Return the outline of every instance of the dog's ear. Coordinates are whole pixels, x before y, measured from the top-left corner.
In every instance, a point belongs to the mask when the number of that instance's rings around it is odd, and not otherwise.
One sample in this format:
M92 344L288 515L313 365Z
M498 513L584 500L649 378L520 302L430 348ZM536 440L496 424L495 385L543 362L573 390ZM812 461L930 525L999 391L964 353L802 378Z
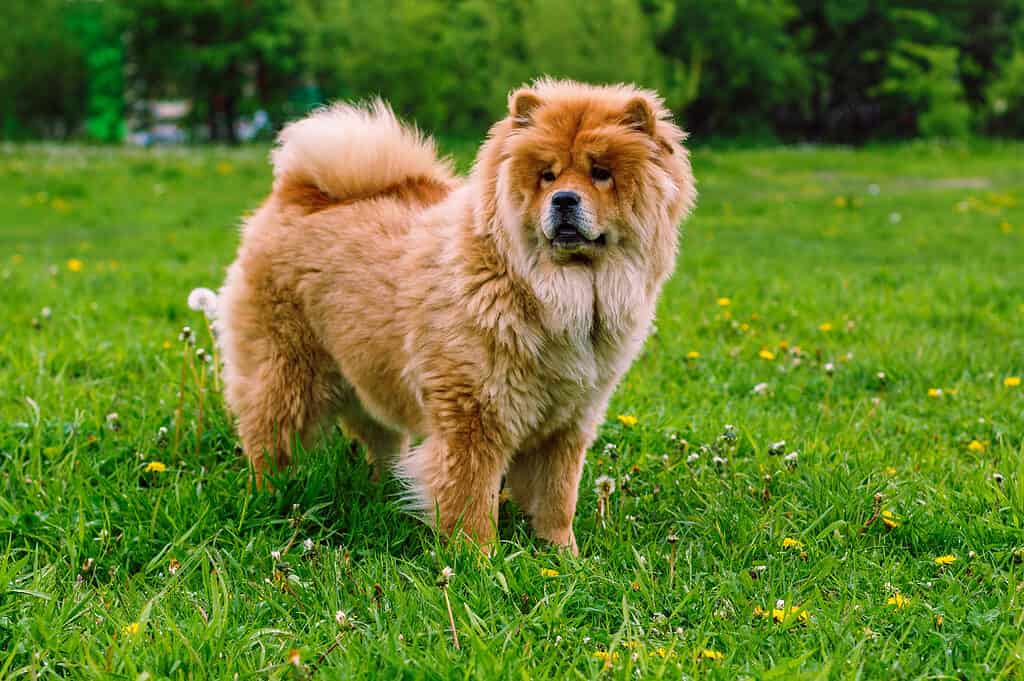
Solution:
M623 124L648 135L654 139L663 150L670 154L674 153L674 147L665 134L667 124L669 129L675 130L682 136L681 132L677 131L674 126L659 120L659 116L655 109L655 104L643 96L636 96L627 103L623 117ZM663 128L659 132L659 125Z
M650 102L644 97L638 96L631 99L626 106L623 119L623 123L628 126L652 136L655 134L657 118Z
M509 97L509 112L517 128L529 125L532 121L532 116L535 110L542 102L539 96L533 91L527 88L522 88L511 93Z

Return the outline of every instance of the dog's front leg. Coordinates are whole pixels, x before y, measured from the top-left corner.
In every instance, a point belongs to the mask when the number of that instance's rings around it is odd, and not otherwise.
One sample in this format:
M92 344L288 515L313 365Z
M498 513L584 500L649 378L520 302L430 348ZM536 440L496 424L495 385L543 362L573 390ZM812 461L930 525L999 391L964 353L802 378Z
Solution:
M508 471L506 482L514 500L529 517L536 535L579 555L573 529L573 523L578 495L578 490L585 454L592 437L577 429L567 429L555 433L533 449L520 452L512 461Z
M424 514L425 519L449 536L459 530L488 551L495 540L501 476L505 467L504 457L494 447L475 432L462 431L445 437L438 433L430 436L423 444L404 455L397 464L396 473L407 482L411 503Z

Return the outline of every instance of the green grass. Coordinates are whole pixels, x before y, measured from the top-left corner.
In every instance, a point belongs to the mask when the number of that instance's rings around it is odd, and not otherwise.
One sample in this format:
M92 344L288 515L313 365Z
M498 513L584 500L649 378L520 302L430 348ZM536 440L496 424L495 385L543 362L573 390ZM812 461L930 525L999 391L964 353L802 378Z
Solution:
M359 453L338 437L311 453L272 492L252 493L221 398L209 389L198 449L196 381L188 377L180 451L157 441L160 426L173 430L183 350L176 337L184 324L206 329L184 302L191 287L219 285L236 245L239 216L257 205L271 182L265 149L140 151L32 146L0 149L0 677L233 678L654 678L1022 678L1024 672L1024 388L1003 385L1024 367L1024 145L977 143L969 147L914 144L857 151L826 148L695 152L701 196L696 216L685 226L679 271L663 292L656 333L619 390L586 468L576 526L582 554L575 560L534 541L521 514L503 506L501 548L489 559L459 543L447 545L399 509L395 483L373 485ZM594 479L604 473L618 479L605 523L598 521ZM453 650L438 572L454 567L449 593L462 649ZM753 614L781 600L810 614L778 623ZM876 494L899 526L871 523ZM768 450L779 439L799 455L794 468ZM669 534L677 534L674 581L669 579ZM357 622L353 629L339 629L336 610ZM167 464L163 473L144 472L152 460ZM727 424L735 425L736 441L720 438ZM886 603L897 592L907 600L901 609ZM617 421L619 413L639 419L632 428ZM945 553L957 556L947 567L933 561ZM117 412L119 431L105 420Z

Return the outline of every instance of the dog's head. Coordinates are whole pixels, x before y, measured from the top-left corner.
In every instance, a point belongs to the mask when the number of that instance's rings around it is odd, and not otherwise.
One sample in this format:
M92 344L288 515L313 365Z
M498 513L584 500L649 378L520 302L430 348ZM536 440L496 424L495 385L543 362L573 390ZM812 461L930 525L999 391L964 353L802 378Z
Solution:
M695 191L687 154L681 144L686 135L674 124L657 94L626 85L592 86L568 81L542 80L509 95L509 116L494 127L484 154L490 152L494 209L509 240L529 259L558 265L589 264L619 251L675 253L675 228L694 204ZM488 163L483 154L477 166Z

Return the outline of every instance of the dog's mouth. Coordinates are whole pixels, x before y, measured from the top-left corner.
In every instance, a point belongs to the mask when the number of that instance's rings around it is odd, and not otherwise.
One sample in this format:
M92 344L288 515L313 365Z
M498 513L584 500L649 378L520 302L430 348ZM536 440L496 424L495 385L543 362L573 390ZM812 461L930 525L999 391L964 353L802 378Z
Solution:
M567 223L562 223L556 228L554 237L551 240L552 246L558 249L569 250L578 250L590 246L604 246L606 242L604 234L599 235L594 239L589 239L578 230L574 225Z

